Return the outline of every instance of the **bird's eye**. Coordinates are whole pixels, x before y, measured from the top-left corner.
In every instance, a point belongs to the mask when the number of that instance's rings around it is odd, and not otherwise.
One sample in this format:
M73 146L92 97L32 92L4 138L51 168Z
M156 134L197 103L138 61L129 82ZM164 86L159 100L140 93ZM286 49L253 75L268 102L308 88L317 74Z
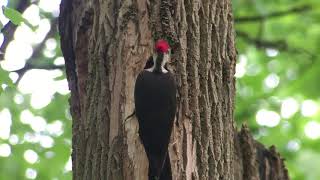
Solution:
M153 56L149 57L149 58L146 63L144 69L147 69L152 67L154 63L153 62Z
M174 53L174 50L170 49L169 54L170 52L170 56L174 55L175 51Z

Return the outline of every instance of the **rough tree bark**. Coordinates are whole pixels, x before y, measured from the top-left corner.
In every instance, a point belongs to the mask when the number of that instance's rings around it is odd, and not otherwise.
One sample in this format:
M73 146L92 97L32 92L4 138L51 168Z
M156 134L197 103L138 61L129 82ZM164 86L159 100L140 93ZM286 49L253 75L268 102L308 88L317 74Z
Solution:
M148 163L137 133L138 128L136 119L123 120L134 111L133 92L135 78L142 69L147 59L151 55L154 40L161 38L169 38L173 51L174 62L170 67L175 74L178 87L178 110L171 142L169 149L174 179L179 180L240 180L289 179L283 161L272 147L269 151L253 140L246 127L239 132L235 131L233 116L235 88L235 74L236 52L234 44L234 35L232 9L230 0L163 0L159 1L153 0L63 0L61 4L60 24L61 45L66 64L67 76L71 93L70 103L73 120L73 138L72 142L73 178L78 180L82 179L89 180L146 180Z

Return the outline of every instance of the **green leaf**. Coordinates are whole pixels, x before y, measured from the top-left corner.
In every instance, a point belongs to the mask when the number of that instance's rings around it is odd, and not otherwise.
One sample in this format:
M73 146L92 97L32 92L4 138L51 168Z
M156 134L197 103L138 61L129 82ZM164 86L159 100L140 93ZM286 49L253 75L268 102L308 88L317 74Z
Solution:
M7 18L11 20L12 23L16 25L20 25L21 23L25 21L21 13L11 8L8 8L4 6L2 6L3 13Z
M58 81L66 79L65 75L61 75L63 76L59 76L53 79L56 81Z
M24 18L20 12L14 9L3 6L2 5L2 10L4 15L9 19L10 19L12 23L18 26L19 25L21 25L21 23L25 23L28 27L34 31L37 27L32 25L28 20Z

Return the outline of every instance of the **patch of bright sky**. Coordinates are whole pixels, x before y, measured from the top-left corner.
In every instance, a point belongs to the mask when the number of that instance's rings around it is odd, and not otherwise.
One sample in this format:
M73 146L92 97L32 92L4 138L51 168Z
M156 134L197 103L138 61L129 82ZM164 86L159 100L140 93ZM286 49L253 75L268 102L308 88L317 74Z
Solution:
M45 157L48 159L50 159L54 157L55 155L55 153L51 151L47 151L49 152L45 152Z
M40 8L46 12L51 12L54 17L58 17L59 13L59 8L61 0L40 0L38 4Z
M15 40L26 43L31 44L37 44L42 42L46 35L49 31L51 27L50 21L47 19L41 19L39 22L37 29L34 31L32 31L29 27L24 24L20 25L16 30L14 36Z
M293 98L288 98L284 100L283 99L281 106L281 116L286 119L287 119L293 116L299 109L299 105L297 101Z
M257 112L256 117L256 122L260 125L269 127L273 127L277 126L280 122L280 116L277 112L271 111L265 109L261 109Z
M35 132L43 132L46 128L47 124L44 118L43 118L39 116L35 116L28 110L23 110L21 113L20 117L20 121L24 124L29 124L34 131Z
M320 136L320 124L317 122L315 121L311 121L307 123L304 128L305 135L311 139L318 139Z
M264 85L269 89L271 89L275 88L279 85L280 79L278 75L274 73L269 74L267 77L266 77L264 81Z
M63 133L61 121L54 121L53 123L47 124L45 120L41 117L39 116L35 116L28 110L23 110L20 116L20 120L22 123L30 125L32 129L33 129L35 133L31 133L27 132L24 136L24 140L31 143L38 143L44 148L50 148L54 145L54 141L52 137L47 135L43 135L43 132L47 132L51 135L55 136L59 136Z
M6 24L9 20L5 17L2 10L0 10L0 22L1 20L2 24ZM0 3L0 7L5 6L7 6L8 2L8 0L1 0Z
M53 95L54 92L37 91L37 92L32 93L31 98L31 99L30 103L32 107L36 109L40 109L45 107L51 102Z
M6 108L4 109L0 112L0 138L3 139L8 139L10 135L10 130L12 122L10 110Z
M259 64L253 63L249 63L251 64L248 64L246 69L247 71L246 70L246 75L251 76L255 76L261 72L261 66Z
M48 58L54 58L56 54L55 51L50 50L46 49L43 51L43 55Z
M69 139L65 138L64 141L65 144L69 146L73 145L72 144L72 141Z
M24 134L24 141L31 143L38 143L44 148L49 148L53 147L54 143L54 141L51 137L46 135L42 135L41 133L32 133L28 132Z
M316 114L318 110L318 106L316 102L311 100L307 100L303 101L301 108L301 113L303 116L308 117L312 116Z
M41 43L44 39L46 35L49 31L51 29L51 25L49 20L47 19L42 19L39 24L39 28L35 31L35 37L34 42L37 43Z
M55 50L57 46L57 43L55 39L51 38L49 39L45 42L45 44L47 49L50 50Z
M72 119L69 109L66 109L65 112L65 116L68 120L72 120Z
M9 157L11 153L11 149L10 145L6 144L0 144L0 157Z
M21 94L17 93L16 93L14 98L14 102L19 105L23 103L24 102L24 98Z
M14 145L18 144L19 140L19 137L17 135L13 134L12 134L9 139L9 143L12 145Z
M20 121L24 124L29 124L31 123L31 119L35 118L34 117L34 115L28 110L23 110L20 115Z
M22 15L23 15L24 18L28 20L28 22L34 26L35 26L39 25L40 21L40 16L39 12L40 14L39 7L36 5L33 4L31 5L24 11Z
M15 83L17 80L19 76L18 73L14 72L10 72L9 75L9 76L13 83Z
M64 168L65 171L68 172L72 170L72 164L71 157L69 157L69 159L66 164Z
M49 39L45 42L46 48L43 53L45 54L43 55L49 58L51 58L55 57L56 53L55 48L56 50L57 44L57 43L55 39L51 38Z
M36 179L37 175L37 171L36 170L31 168L27 168L25 173L25 177L28 179Z
M40 135L41 134L37 133L26 132L24 135L24 136L23 140L30 143L38 143L40 140Z
M63 123L59 120L57 120L47 125L46 129L47 133L48 131L50 135L54 136L58 136L62 135L63 131Z
M22 42L16 41L18 40L14 40L10 42L6 50L5 57L5 59L4 60L0 62L2 68L8 71L12 71L20 69L24 67L27 59L32 55L33 50L30 44Z
M24 141L31 143L38 143L44 148L49 148L53 147L54 143L54 141L51 137L46 135L42 135L41 133L32 133L28 132L24 134Z
M54 60L54 64L57 65L64 65L65 63L65 61L63 57L58 57Z
M1 84L2 89L4 90L9 86L7 84Z
M301 146L300 144L301 144L299 140L290 140L288 143L286 148L290 151L293 152L295 152L299 150Z
M40 143L41 146L45 148L50 148L54 145L54 141L51 136L46 135L42 135L42 132L47 132L51 135L55 136L59 136L63 133L61 121L55 121L54 123L48 124L45 122L43 118L39 116L33 117L33 116L28 110L24 110L21 115L21 122L25 124L29 124L34 131L36 133L26 133L24 136L24 140L28 142L35 143Z
M236 78L240 78L244 76L246 72L246 67L248 58L247 60L247 57L243 54L242 53L239 57L239 61L236 65L236 71L235 76Z
M30 124L29 124L34 131L35 132L41 132L45 130L47 124L44 118L40 116L36 116L31 119L30 120Z
M49 148L53 147L54 143L53 137L52 139L50 136L45 135L41 135L40 140L40 145L44 148Z
M34 151L30 149L29 149L25 151L24 154L24 158L28 163L33 164L37 162L38 160L38 154Z
M32 93L31 94L31 103L32 107L36 109L40 109L48 105L50 102L55 92L58 92L64 95L68 93L69 93L67 82L67 79L63 80L55 81L54 78L56 78L62 75L62 74L61 70L54 70L50 71L46 70L38 70L34 69L27 72L23 77L20 82L18 87L20 91L24 94Z
M266 51L267 56L270 57L274 57L278 55L279 51L275 49L269 48L267 48Z

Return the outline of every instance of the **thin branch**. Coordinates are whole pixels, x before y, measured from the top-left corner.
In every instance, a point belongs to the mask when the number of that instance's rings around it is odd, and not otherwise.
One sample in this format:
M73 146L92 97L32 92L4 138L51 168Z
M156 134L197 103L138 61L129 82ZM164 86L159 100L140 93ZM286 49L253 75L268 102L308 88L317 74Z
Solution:
M24 67L20 69L13 71L11 72L14 72L18 74L18 78L16 82L14 83L18 84L22 78L25 73L29 70L36 69L50 70L54 70L58 69L62 70L66 67L63 65L56 65L52 64L44 65L35 65L30 63L26 63Z
M287 50L288 48L288 46L285 40L278 40L274 41L264 40L257 38L251 37L248 33L241 31L236 31L237 36L241 37L242 38L249 43L253 44L258 48L272 48L280 50Z
M4 37L3 43L1 44L0 49L1 54L0 55L0 60L2 60L4 59L3 56L9 43L11 42L14 36L15 31L17 27L17 26L12 23L10 20L6 25L5 24L1 31L3 33ZM15 9L21 13L28 7L30 6L30 1L22 0L20 0L20 1Z
M52 19L50 23L51 25L51 27L49 31L46 35L42 42L35 47L33 49L33 53L29 59L28 62L33 61L39 58L40 57L43 50L45 46L46 41L50 38L55 36L57 32L58 18L54 18L56 19Z
M16 82L17 85L23 76L28 70L35 69L42 69L49 70L60 69L64 69L64 65L60 66L52 65L51 64L45 65L38 65L35 63L33 63L34 61L40 57L43 50L44 49L46 40L54 36L57 32L57 27L58 19L56 18L51 21L51 28L49 32L46 35L43 41L35 47L34 48L32 55L27 61L27 62L23 68L13 71L11 72L16 72L18 75L19 76Z
M312 6L310 5L302 5L304 6L294 7L293 8L283 11L275 12L265 15L251 16L247 16L236 18L235 17L235 22L238 23L246 23L251 22L262 21L268 19L281 17L293 14L297 14L308 11L312 9Z
M317 60L317 55L307 50L302 48L290 47L285 40L277 40L275 41L265 40L257 38L251 37L248 33L240 31L236 31L237 36L241 38L246 41L246 42L254 45L258 48L269 48L276 49L281 51L285 51L289 53L296 54L303 54L308 55L313 64L316 58Z
M38 69L49 70L62 69L60 70L64 69L65 66L63 65L56 65L52 64L46 65L36 65L27 63L24 67L18 70L13 71L11 72L15 72L19 74L23 72L25 72L32 69Z

